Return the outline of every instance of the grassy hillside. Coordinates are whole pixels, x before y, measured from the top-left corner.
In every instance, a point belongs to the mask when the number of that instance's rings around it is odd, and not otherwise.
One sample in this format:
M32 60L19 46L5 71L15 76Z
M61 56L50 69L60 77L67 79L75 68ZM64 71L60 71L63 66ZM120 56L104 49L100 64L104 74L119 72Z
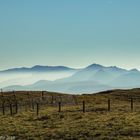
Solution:
M70 95L54 93L46 92L42 93L42 92L24 92L5 93L1 94L0 99L1 108L3 101L5 104L5 115L2 114L2 107L0 113L0 119L1 123L0 128L0 139L6 136L10 138L22 140L34 139L39 140L88 140L140 140L140 89L134 89L132 90L116 90L103 92L96 94L86 95ZM13 108L13 114L15 111L15 101L18 101L18 113L16 114L10 115L9 104L12 104ZM37 117L36 110L36 103L39 103L39 114ZM58 112L58 102L61 102L62 107L60 112ZM110 111L108 111L108 99L110 99L111 106ZM82 112L83 106L83 99L85 102L85 113ZM131 108L131 98L133 98L134 105L133 106L133 111Z

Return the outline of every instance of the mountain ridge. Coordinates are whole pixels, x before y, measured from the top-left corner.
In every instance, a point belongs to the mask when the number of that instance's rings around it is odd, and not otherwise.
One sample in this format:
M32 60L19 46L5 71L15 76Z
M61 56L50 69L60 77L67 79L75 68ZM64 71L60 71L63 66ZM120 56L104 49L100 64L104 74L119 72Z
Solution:
M47 90L56 92L73 93L82 93L82 92L86 93L99 92L105 90L115 89L122 88L136 88L140 87L140 73L137 69L133 69L129 70L123 69L116 66L108 66L108 67L94 63L82 69L74 69L68 68L66 67L66 71L75 71L66 77L59 77L58 79L51 81L47 79L45 79L47 75L43 75L37 82L37 80L30 84L26 85L16 85L18 84L14 85L5 86L4 89L12 89L19 90L21 89L26 90L24 89L31 90L35 89L38 90ZM51 69L58 68L56 73L60 74L65 68L64 66L57 66L53 67L50 67L50 71L54 71ZM35 69L42 69L42 66L37 65L33 67L30 68ZM38 76L35 73L33 76L34 77ZM42 75L41 71L38 75ZM51 75L54 76L54 74Z
M45 65L47 66L43 65L35 65L31 67L26 67L12 68L7 69L3 70L0 70L0 73L5 72L13 71L20 70L33 70L44 69L42 68L46 69L55 70L53 69L68 70L77 70L88 69L92 69L93 67L93 69L97 68L95 69L105 68L117 70L126 71L136 71L140 72L138 69L134 68L129 70L115 66L105 66L95 63L92 64L86 67L80 68L70 68L72 67L57 65L59 66L49 66Z
M77 69L76 69L64 66L48 66L36 65L32 67L27 67L13 68L0 71L0 73L16 72L27 72L42 71L42 72L45 71L50 71L61 70L59 71L63 70L61 71L70 70L79 70Z

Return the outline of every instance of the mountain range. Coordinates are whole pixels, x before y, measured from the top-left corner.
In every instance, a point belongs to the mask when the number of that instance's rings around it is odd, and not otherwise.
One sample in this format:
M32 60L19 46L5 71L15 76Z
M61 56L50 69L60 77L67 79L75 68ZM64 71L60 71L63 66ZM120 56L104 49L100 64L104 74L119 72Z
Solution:
M0 82L0 88L2 88L5 90L45 90L58 92L69 93L92 93L106 90L115 89L136 88L140 87L140 72L136 69L128 70L124 69L114 66L107 67L97 64L93 64L83 68L79 69L75 69L67 67L61 66L39 66L39 65L29 68L19 68L9 69L4 71L0 71L0 76L2 80Z

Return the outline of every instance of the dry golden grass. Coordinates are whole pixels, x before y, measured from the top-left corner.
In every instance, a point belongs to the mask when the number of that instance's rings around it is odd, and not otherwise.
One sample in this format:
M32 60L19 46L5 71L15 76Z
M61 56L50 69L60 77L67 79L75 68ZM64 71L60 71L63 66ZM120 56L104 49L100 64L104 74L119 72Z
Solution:
M40 105L39 116L36 115L36 109L34 110L28 107L26 112L24 109L19 110L19 113L12 116L11 117L7 109L6 115L0 115L0 136L14 136L13 138L21 140L35 139L36 140L139 140L140 138L140 89L135 89L131 90L121 90L109 91L101 93L89 95L76 95L76 104L67 105L69 104L64 104L61 109L62 110L59 114L57 104L53 106L49 104ZM26 96L20 93L21 92L16 92L17 99L20 99L20 102L24 102L26 100ZM132 96L134 99L134 110L131 112L130 99ZM85 100L86 109L86 113L82 113L82 101ZM107 111L108 104L108 99L111 99L111 111ZM32 97L36 96L40 97L40 93L32 92ZM52 93L53 95L58 97L58 93ZM62 95L61 94L62 98L67 95ZM49 92L48 95L52 95Z

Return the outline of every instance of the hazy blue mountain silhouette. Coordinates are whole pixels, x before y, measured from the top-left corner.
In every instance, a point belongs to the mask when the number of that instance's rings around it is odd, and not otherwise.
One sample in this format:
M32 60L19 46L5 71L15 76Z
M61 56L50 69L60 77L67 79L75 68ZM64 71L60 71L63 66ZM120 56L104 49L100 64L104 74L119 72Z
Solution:
M72 75L80 69L75 69L63 66L44 66L36 65L36 66L29 68L25 67L9 69L8 70L0 71L0 88L1 88L13 85L27 85L32 84L38 81L43 80L53 80L60 79L66 77L68 77Z
M106 84L115 78L119 76L128 72L127 70L116 67L107 67L97 64L93 64L85 68L80 70L81 71L77 71L74 75L70 76L72 77L64 78L57 81L61 82L65 82L80 81L89 81L87 80L93 81L91 80L101 82L102 84Z
M7 89L12 89L31 90L46 90L59 92L70 93L90 93L95 92L112 89L121 88L133 88L140 87L140 73L137 69L127 70L114 66L107 67L97 64L93 64L86 67L84 68L76 71L73 75L66 78L59 79L54 81L47 81L43 79L33 84L25 86L20 86L16 85L4 88Z
M17 73L22 72L20 73L27 72L55 72L59 71L57 72L62 71L75 71L76 69L71 68L63 66L43 66L37 65L35 66L34 66L30 68L25 67L17 68L10 69L6 70L0 71L0 73L7 73L5 74L10 73Z
M12 90L10 89L19 90L43 90L59 92L66 93L86 93L102 91L106 90L111 89L111 87L92 81L75 82L67 83L61 83L55 82L49 81L51 82L45 81L40 81L32 85L24 86L12 85L14 86L9 86L3 89L6 90Z
M134 88L139 87L140 87L140 72L136 70L132 70L128 72L128 73L121 75L115 79L110 83L112 86L121 87L126 87L130 88L133 87L131 88L136 87Z

